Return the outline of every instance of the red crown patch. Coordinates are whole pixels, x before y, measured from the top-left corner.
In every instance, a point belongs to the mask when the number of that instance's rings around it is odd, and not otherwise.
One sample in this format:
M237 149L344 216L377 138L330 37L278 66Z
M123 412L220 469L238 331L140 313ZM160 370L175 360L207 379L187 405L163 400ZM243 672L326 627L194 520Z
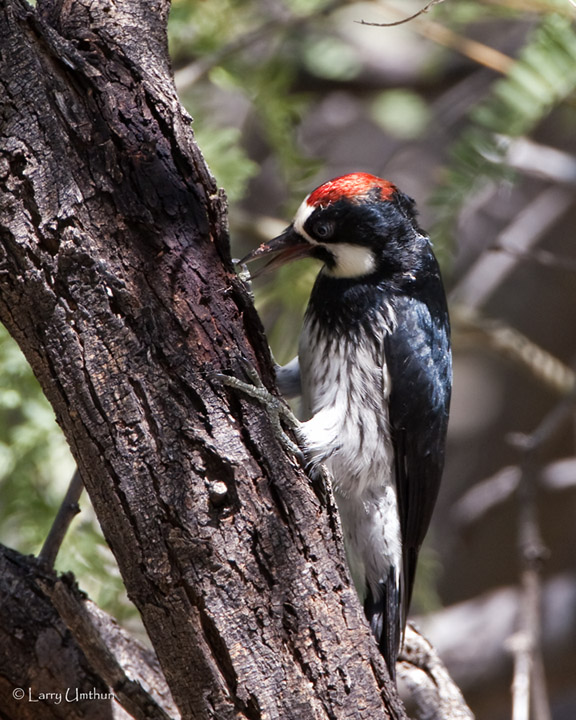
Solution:
M354 201L362 202L372 190L380 190L380 200L388 200L396 191L396 186L388 181L367 173L358 172L345 175L332 179L315 189L308 198L307 204L311 206L325 206L344 198Z

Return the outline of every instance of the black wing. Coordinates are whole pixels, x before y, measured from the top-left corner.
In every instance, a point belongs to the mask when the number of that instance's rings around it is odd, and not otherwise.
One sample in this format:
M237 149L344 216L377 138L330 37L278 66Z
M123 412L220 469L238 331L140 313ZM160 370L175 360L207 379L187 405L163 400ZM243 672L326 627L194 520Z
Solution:
M389 400L389 416L395 455L395 470L402 536L403 562L401 585L401 633L404 628L413 588L418 553L427 531L438 493L444 462L444 454L451 388L451 359L449 322L444 293L439 274L434 282L427 281L426 294L419 297L401 295L396 297L397 328L386 338L385 353L391 380L391 392Z

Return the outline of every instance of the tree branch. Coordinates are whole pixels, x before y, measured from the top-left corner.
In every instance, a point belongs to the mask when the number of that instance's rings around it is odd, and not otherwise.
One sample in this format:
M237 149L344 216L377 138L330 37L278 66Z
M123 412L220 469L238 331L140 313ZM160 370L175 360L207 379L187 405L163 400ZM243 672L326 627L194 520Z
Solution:
M417 619L418 625L430 640L446 665L452 677L480 717L494 717L510 709L510 683L513 671L512 658L505 642L518 630L518 610L522 603L522 588L518 586L507 586L477 596ZM543 586L542 600L543 652L554 686L555 694L569 694L573 685L573 669L576 665L576 647L573 640L576 629L576 575L565 573L548 578ZM573 492L563 500L570 498L569 508L574 496Z
M377 27L395 27L409 22L428 12L432 8L431 7L445 1L443 0L430 0L426 5L415 13L409 16L397 21L386 23L381 23L369 22L362 20L357 22L360 24Z
M170 720L170 715L144 690L139 682L129 678L95 625L83 601L79 598L77 589L60 579L53 583L41 582L37 583L50 599L80 648L93 668L113 692L116 699L135 720Z
M434 5L445 0L433 0L412 16L404 17L401 11L388 5L386 9L402 18L400 20L389 23L375 23L362 20L358 24L379 27L392 27L416 20L414 30L432 41L456 51L483 66L503 74L507 74L513 64L514 60L505 54L485 44L460 35L444 25L428 20L418 20L418 18L427 12Z
M416 720L473 720L474 716L468 707L460 691L451 678L435 650L413 624L408 624L403 647L397 672L400 692L410 714Z
M39 554L39 560L49 568L53 568L58 553L67 531L73 519L80 511L78 503L83 490L83 484L78 470L76 469L71 480L65 496Z
M519 507L518 534L518 547L521 565L521 584L522 590L518 630L509 640L508 644L514 658L514 675L512 687L513 720L529 720L532 706L538 706L537 718L547 720L551 717L542 659L541 628L542 566L548 554L541 535L538 517L538 496L540 469L537 454L572 414L576 397L576 388L571 393L562 399L544 418L532 434L527 436L515 435L510 440L521 453L521 477L517 492Z
M91 663L65 625L50 598L53 589L60 587L60 594L73 596L74 591L66 587L65 581L33 560L6 548L0 547L0 704L3 718L31 719L41 717L45 720L104 720L116 716L116 693L123 688L112 689ZM88 646L88 639L96 634L100 640L104 639L109 657L103 668L109 680L111 667L115 667L117 679L124 678L127 670L131 677L129 685L137 684L141 697L147 698L146 707L151 713L133 717L179 717L156 659L152 652L139 645L85 597L73 609L82 615L82 622L89 633L83 640L83 647Z

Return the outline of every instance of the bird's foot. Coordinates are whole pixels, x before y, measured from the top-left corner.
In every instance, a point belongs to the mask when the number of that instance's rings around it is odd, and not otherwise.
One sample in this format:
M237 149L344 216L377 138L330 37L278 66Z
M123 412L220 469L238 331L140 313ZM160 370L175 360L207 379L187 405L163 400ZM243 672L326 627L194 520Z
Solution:
M303 453L299 445L292 440L287 433L286 429L293 430L297 435L302 425L288 405L283 399L272 394L266 387L253 366L242 355L238 359L250 382L243 381L237 377L214 372L215 377L223 384L256 400L266 408L276 435L283 446L303 464L305 461Z

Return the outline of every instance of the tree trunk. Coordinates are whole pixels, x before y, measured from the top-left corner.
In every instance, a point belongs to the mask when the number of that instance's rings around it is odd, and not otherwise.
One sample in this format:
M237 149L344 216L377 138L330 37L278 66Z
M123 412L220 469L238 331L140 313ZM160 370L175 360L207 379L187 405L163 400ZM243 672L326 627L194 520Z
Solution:
M302 469L282 450L265 412L253 401L223 388L212 371L226 369L241 375L240 355L249 359L270 386L272 376L269 354L261 326L244 288L231 269L224 202L193 141L190 120L177 99L170 72L165 31L168 0L39 2L35 11L20 0L4 0L0 7L0 186L0 318L23 349L53 407L71 447L105 535L117 559L128 593L140 613L183 718L371 718L404 717L348 579L333 508L318 499Z

